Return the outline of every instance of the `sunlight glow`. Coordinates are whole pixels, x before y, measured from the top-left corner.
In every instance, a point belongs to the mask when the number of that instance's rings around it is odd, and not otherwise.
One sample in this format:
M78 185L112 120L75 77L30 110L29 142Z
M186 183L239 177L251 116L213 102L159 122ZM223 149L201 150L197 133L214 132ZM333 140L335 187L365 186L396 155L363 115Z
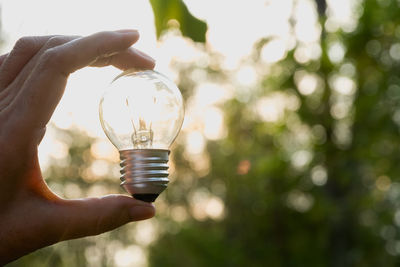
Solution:
M318 41L320 36L321 28L318 22L318 16L317 12L315 8L315 2L310 0L301 0L296 2L296 7L294 10L294 19L296 20L295 29L295 33L297 38L300 42L307 43L312 43Z
M262 60L267 63L273 63L277 62L282 59L286 56L286 43L284 40L280 39L275 39L266 43L263 47L261 51L261 55L260 55Z
M328 55L330 59L333 63L338 63L342 61L344 57L345 53L345 48L341 42L335 42L331 44L330 45L328 49Z
M388 176L384 175L381 176L380 175L376 181L376 187L381 191L388 191L391 185L391 180Z
M293 190L288 194L287 199L287 205L291 208L299 212L306 212L312 207L314 203L314 199L312 195L302 192L298 190Z
M171 207L171 211L170 213L173 220L177 222L182 222L186 221L189 217L188 213L185 207L184 206L180 206L176 205Z
M196 105L200 107L202 107L208 105L213 105L221 103L226 100L232 97L232 92L230 92L228 88L222 85L210 82L205 79L204 83L199 83L195 89L194 96L194 103L191 103L191 106Z
M293 153L293 154L291 158L291 162L294 167L298 169L302 169L312 161L313 155L312 153L306 150L300 150Z
M64 184L64 189L63 187L64 193L66 198L70 199L74 199L83 197L83 193L80 187L75 183L68 183Z
M318 186L322 186L326 184L328 177L327 173L326 168L320 165L318 165L313 168L311 172L311 178L313 183Z
M68 145L57 139L56 133L52 127L48 127L47 132L42 141L40 145L40 148L38 152L39 157L39 161L43 169L45 169L52 163L50 159L55 159L58 166L64 166L68 165L69 161L69 156Z
M239 84L243 86L254 86L257 81L257 74L255 68L249 65L244 65L246 66L241 66L238 70L236 74L236 78Z
M185 147L187 151L191 154L200 154L204 151L205 145L205 140L201 132L197 131L193 131L189 133L188 132L186 139L186 145Z
M282 119L284 114L284 107L282 99L278 98L261 98L257 103L256 107L258 113L263 120L267 122L275 122Z
M294 78L298 89L301 94L305 95L309 95L315 92L320 84L322 83L318 75L313 73L308 73L303 70L299 70L301 71L296 71Z
M296 61L302 64L309 62L311 60L316 60L320 58L322 52L319 43L315 42L316 43L304 44L299 44L296 48L294 56Z
M98 139L93 143L92 144L90 150L93 157L97 159L103 159L107 160L111 162L119 162L119 154L117 150L115 148L108 140L104 139Z
M145 220L147 221L140 221L136 223L136 225L134 233L132 233L134 239L135 239L136 243L142 246L147 246L149 245L157 239L159 232L159 228L156 221L148 220L150 221Z
M100 197L108 194L112 194L119 193L119 188L116 187L114 188L100 184L94 184L88 189L87 193L87 197Z
M281 92L274 92L268 96L260 98L256 103L254 109L255 113L263 120L267 122L277 122L283 119L285 113L285 109L296 111L299 108L300 102L295 95L291 95Z
M137 266L142 267L147 266L147 259L146 255L144 251L140 246L135 245L131 245L121 250L118 250L114 256L114 261L115 265L119 267L132 266Z
M397 43L393 44L390 48L390 56L395 60L399 61L400 59L400 43Z
M336 119L342 119L346 117L350 112L352 108L352 103L348 101L338 101L331 105L331 108L330 112L332 116Z
M109 174L109 167L110 163L108 161L99 159L98 160L94 160L91 164L89 168L91 173L96 177L100 177L105 176L108 174Z
M196 172L197 178L199 178L203 177L209 173L210 169L210 158L209 154L205 152L196 154L191 154L186 151L185 151L184 155L186 159L190 162L190 167Z
M209 107L204 112L204 134L207 139L212 140L218 140L223 138L227 135L224 125L224 117L223 113L219 108Z
M201 188L196 191L190 196L191 211L195 219L202 221L208 218L215 220L219 220L224 218L225 214L224 209L225 211L225 206L221 198L211 195L208 190L204 188Z
M345 32L349 32L354 31L356 27L358 22L358 18L361 13L359 9L360 0L327 0L328 8L327 12L328 18L325 24L326 29L330 32L334 32L340 29L344 30Z
M85 257L88 262L91 266L97 266L101 265L102 259L102 253L103 253L99 247L93 246L87 246L85 250Z
M356 91L356 83L351 78L344 76L337 75L333 75L329 80L330 86L337 92L343 95L353 95Z
M207 35L207 40L211 48L218 53L224 55L225 60L222 67L229 69L234 69L238 67L242 59L250 54L254 43L264 37L281 37L290 35L290 26L288 21L290 17L293 4L293 0L267 1L260 0L244 1L233 1L225 0L217 1L207 0L203 1L185 0L188 4L189 9L197 16L207 21L209 28ZM221 10L224 10L223 15L224 19L221 19ZM258 26L263 24L263 27Z

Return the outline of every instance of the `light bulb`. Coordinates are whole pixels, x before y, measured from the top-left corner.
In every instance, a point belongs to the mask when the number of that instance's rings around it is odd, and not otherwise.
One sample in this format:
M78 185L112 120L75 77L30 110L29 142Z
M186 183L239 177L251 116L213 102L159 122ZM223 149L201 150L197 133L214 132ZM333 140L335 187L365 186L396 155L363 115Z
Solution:
M121 166L121 186L135 198L152 203L167 186L168 182L168 168L169 148L181 129L184 116L184 111L182 95L176 85L163 75L153 70L138 71L134 70L128 70L116 77L102 97L99 108L100 121L104 131L109 139L120 152Z

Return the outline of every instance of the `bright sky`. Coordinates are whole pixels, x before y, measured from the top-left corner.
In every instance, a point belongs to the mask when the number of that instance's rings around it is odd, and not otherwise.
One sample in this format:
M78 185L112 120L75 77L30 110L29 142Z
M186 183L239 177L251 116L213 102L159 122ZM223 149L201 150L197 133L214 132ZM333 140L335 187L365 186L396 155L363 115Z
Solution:
M11 1L1 1L3 34L7 40L3 50L8 52L19 37L29 35L45 35L52 34L75 35L87 35L98 31L128 28L137 28L141 34L140 40L135 46L150 54L155 54L156 38L154 33L153 14L150 6L147 0L123 1L85 1L73 0L63 1L41 0L30 1L24 0L15 0ZM95 136L103 136L98 120L98 103L103 90L119 71L110 67L103 69L95 69L89 68L79 71L71 76L65 94L52 119L56 125L65 128L74 124L88 131Z
M157 57L157 44L153 19L153 13L148 0L125 1L121 0L111 1L88 1L70 0L66 1L38 0L33 1L25 0L18 0L8 1L0 0L2 28L2 34L5 39L5 44L2 48L2 53L10 50L17 39L23 36L56 34L69 35L86 35L100 31L130 28L138 29L141 35L140 40L134 46L149 54ZM93 137L105 138L98 117L98 109L99 101L104 90L111 81L120 71L112 67L105 68L86 68L75 73L69 79L66 91L51 120L55 125L61 128L77 127L86 131ZM46 168L48 155L59 156L62 150L57 144L56 138L50 129L39 147L39 155L43 168ZM161 69L165 60L157 58Z

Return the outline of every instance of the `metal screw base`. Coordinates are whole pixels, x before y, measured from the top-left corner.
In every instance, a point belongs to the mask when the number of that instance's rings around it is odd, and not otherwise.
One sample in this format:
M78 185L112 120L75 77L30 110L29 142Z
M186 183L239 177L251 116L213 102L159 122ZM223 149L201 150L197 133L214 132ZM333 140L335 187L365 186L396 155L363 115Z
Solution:
M136 199L142 200L148 202L154 202L160 193L165 190L169 181L168 178L168 168L169 150L159 149L132 149L128 150L120 150L121 182L122 180L121 186Z

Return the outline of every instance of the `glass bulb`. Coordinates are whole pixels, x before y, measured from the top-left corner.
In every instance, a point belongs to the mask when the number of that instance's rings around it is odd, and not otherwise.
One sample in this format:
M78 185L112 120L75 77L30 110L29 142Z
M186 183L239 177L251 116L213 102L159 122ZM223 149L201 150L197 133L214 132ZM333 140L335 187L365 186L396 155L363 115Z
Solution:
M181 128L184 116L184 112L182 96L176 85L163 75L155 71L150 70L140 71L129 70L116 77L111 84L101 100L100 105L100 120L103 128L108 138L116 146L118 150L155 148L168 149L171 144L175 139Z
M184 112L182 95L176 85L163 75L153 70L138 71L134 70L128 70L115 78L101 99L99 111L101 124L107 136L120 152L122 169L121 174L122 186L130 193L137 198L138 194L159 194L159 189L165 185L158 188L153 185L160 185L160 177L168 175L166 161L168 161L169 147L179 133L183 122Z

